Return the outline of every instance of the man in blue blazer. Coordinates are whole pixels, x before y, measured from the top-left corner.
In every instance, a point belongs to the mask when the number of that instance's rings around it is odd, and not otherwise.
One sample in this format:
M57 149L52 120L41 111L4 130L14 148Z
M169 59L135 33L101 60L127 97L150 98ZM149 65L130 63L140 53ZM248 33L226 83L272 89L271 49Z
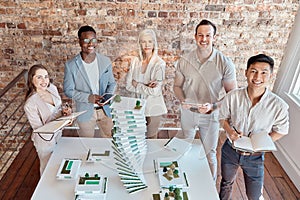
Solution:
M97 43L96 32L92 26L82 26L78 32L79 43L82 51L72 59L66 62L64 74L64 91L65 95L75 101L76 107L76 111L82 111L86 110L87 111L76 119L79 126L79 136L84 137L95 137L95 126L98 125L100 132L100 137L111 137L111 131L113 124L111 117L109 105L104 105L100 102L105 93L113 93L116 85L112 70L112 65L109 58L101 54L96 52Z

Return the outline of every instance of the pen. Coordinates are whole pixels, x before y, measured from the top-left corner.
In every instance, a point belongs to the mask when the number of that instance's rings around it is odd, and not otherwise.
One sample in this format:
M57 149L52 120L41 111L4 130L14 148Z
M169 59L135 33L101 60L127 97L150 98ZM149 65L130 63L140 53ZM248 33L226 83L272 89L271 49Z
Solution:
M88 152L86 159L87 160L88 160L90 153L91 149L89 149Z
M184 173L183 173L186 184L187 187L189 187L189 185L187 179L185 171Z
M248 133L248 137L250 137L252 132L251 131Z
M104 180L104 186L103 193L106 193L106 187L107 181L107 177L105 177Z
M156 160L153 160L155 173L157 173L156 162Z
M235 127L234 125L233 128L235 131L235 132L239 134L239 138L241 138L242 137Z
M167 146L169 142L174 138L172 137L169 141L168 140L166 144L163 145L166 146Z

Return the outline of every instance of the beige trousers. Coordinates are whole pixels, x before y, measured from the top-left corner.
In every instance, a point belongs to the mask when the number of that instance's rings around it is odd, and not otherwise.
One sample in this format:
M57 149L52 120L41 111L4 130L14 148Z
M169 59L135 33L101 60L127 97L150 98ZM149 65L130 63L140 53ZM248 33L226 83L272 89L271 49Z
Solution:
M152 116L146 117L147 125L147 129L146 138L149 139L156 139L157 137L158 132L158 128L159 128L162 117L162 115L158 116Z
M112 136L112 134L113 122L111 118L107 116L106 115L102 109L98 109L100 110L94 110L94 113L90 121L84 122L77 122L79 127L78 133L80 137L95 137L108 138ZM96 125L98 126L99 130L99 132L95 130Z

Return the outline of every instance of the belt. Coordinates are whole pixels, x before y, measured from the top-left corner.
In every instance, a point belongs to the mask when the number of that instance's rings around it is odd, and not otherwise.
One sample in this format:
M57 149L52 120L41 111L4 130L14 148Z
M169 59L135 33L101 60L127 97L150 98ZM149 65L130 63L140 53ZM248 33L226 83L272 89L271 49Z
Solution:
M233 148L237 153L243 156L259 156L263 154L262 152L252 152L254 153L250 152L246 152L238 150Z
M212 110L209 111L205 113L200 113L198 110L198 108L192 107L188 110L190 110L192 112L200 114L207 114L207 115L212 113Z

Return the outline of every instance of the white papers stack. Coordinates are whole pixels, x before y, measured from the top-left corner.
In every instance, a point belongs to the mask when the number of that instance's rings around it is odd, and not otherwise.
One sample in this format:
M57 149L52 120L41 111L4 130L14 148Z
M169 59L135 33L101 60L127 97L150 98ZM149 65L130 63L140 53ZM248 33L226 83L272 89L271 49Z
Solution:
M91 173L87 172L84 174L80 175L76 183L75 192L76 200L91 199L104 200L106 199L107 187L107 177L101 176L99 176L99 173Z
M113 138L112 145L114 152L114 157L116 161L117 169L121 180L124 186L129 193L133 193L141 190L147 188L144 178L143 173L143 164L146 154L147 148L145 136L146 128L146 122L144 114L145 100L141 99L132 98L126 97L121 97L121 102L113 102L111 106L112 110L112 116L114 123L114 133Z
M56 176L56 178L61 180L76 179L78 174L81 163L81 160L77 159L63 159L60 166Z

